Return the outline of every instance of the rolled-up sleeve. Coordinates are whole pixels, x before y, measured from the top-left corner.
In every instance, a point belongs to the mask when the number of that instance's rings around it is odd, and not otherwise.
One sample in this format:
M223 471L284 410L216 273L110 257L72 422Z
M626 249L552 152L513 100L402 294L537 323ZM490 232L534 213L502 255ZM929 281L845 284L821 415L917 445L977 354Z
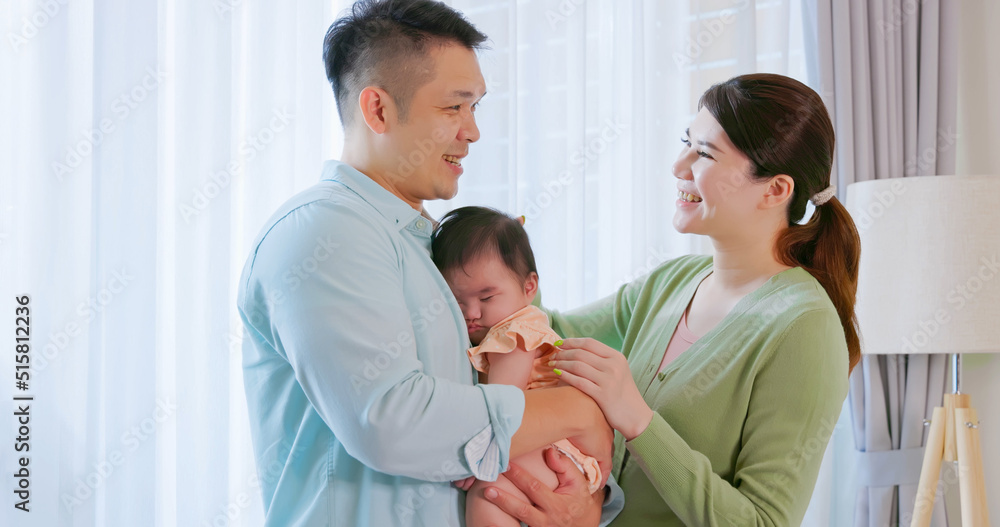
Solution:
M504 422L506 426L499 426L487 425L469 441L464 446L464 458L468 463L473 476L482 481L495 481L501 473L507 469L509 462L509 450L513 434L519 427L524 408L523 391L519 400L517 423L510 427L510 409L505 407L504 403L509 386L505 385L488 385L482 384L477 386L484 391L489 409L491 423L498 422ZM495 390L495 396L491 396Z

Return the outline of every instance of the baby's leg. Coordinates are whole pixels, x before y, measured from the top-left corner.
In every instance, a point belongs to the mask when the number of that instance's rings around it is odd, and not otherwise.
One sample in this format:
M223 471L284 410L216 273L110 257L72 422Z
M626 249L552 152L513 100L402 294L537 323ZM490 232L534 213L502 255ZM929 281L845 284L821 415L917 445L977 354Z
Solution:
M477 480L469 490L466 503L466 527L484 527L488 526L505 527L520 527L520 522L486 499L483 493L488 486L496 486L519 500L530 503L530 499L504 476L500 475L496 482L485 482ZM538 449L513 459L513 462L532 475L549 488L554 490L558 484L558 480L555 474L546 464L543 457L544 449Z

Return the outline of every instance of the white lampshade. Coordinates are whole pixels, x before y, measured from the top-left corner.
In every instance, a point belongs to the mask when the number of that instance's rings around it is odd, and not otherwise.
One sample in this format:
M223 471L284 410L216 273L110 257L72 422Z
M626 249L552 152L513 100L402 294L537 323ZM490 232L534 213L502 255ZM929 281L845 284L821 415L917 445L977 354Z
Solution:
M868 354L937 353L1000 353L1000 176L927 176L867 181L848 185L847 207L854 219L861 237L859 284L856 309L862 340L862 352Z

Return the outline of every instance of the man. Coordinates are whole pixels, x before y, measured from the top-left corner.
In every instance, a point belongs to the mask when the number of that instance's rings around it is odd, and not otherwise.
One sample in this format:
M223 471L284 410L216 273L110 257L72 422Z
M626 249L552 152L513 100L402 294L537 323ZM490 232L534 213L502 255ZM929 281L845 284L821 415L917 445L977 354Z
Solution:
M486 37L448 6L427 0L364 0L331 26L324 43L324 58L346 135L342 162L327 162L321 182L287 201L270 219L254 244L241 278L238 306L249 337L244 347L244 371L253 440L268 525L409 526L455 526L463 524L464 495L449 482L473 476L490 482L508 467L508 460L566 436L610 468L611 432L595 403L572 387L524 392L512 386L476 385L464 352L470 343L462 313L428 253L433 222L423 209L423 200L453 198L470 144L480 138L473 112L486 90L475 52ZM604 493L588 496L582 475L551 455L562 485L554 492L526 493L535 506L521 506L506 497L499 503L535 526L568 519L575 525L595 525ZM507 476L530 489L531 477L513 468Z

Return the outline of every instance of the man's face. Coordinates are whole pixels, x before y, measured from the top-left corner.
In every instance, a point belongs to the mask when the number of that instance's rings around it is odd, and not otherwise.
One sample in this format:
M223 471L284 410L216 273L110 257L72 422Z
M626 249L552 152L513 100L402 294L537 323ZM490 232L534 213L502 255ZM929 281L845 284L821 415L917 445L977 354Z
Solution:
M433 79L417 89L412 98L405 122L391 121L381 139L380 152L388 172L387 179L398 195L412 205L427 200L453 198L457 192L457 180L463 172L462 159L468 154L469 144L478 140L480 135L475 120L474 111L487 88L475 52L458 44L433 45L429 52L434 68Z

